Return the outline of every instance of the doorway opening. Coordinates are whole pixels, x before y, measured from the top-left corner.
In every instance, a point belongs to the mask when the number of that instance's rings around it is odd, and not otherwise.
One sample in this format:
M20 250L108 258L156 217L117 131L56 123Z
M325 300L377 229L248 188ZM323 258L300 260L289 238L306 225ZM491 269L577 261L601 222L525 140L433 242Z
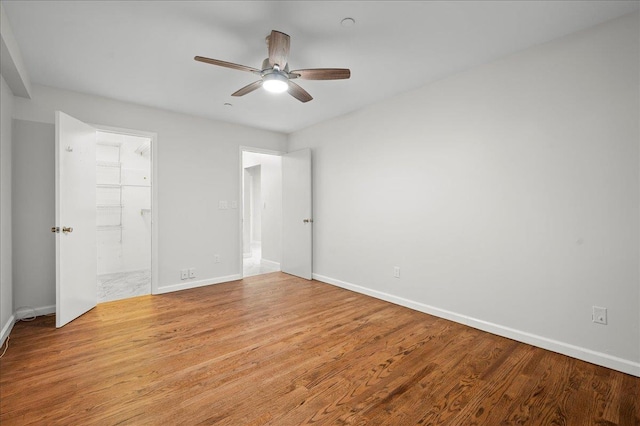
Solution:
M96 133L96 227L97 249L97 303L150 294L152 289L151 269L152 259L152 218L151 137L99 130Z
M245 277L279 271L282 253L282 159L280 155L242 150L242 180L241 184L242 194L242 238L243 276Z

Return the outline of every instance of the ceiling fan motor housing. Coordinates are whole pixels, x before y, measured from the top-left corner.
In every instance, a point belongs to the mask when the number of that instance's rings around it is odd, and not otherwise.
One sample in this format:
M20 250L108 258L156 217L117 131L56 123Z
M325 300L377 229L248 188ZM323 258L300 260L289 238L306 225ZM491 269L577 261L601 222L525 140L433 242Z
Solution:
M261 68L261 74L264 75L270 71L275 71L274 67L278 67L278 70L287 74L289 73L289 67L288 62L285 66L284 69L283 69L278 66L277 65L273 67L270 65L269 58L267 58L263 60Z

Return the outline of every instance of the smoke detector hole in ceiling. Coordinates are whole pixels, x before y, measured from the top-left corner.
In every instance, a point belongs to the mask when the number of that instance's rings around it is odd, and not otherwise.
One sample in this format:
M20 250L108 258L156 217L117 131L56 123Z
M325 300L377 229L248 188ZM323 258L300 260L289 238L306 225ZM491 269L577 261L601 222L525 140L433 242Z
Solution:
M355 21L353 18L349 17L342 19L341 24L341 26L347 28L352 27L355 25Z

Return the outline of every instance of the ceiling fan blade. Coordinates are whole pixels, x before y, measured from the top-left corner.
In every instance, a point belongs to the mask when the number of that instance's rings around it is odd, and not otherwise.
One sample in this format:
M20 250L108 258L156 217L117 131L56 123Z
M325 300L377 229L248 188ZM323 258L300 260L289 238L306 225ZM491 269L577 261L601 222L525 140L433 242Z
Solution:
M313 99L311 95L308 92L298 85L290 81L288 83L289 87L288 92L292 96L302 102L305 103Z
M232 96L239 97L247 94L261 87L263 82L262 80L258 80L238 90L231 95Z
M260 74L260 70L250 67L233 63L228 62L209 58L199 56L195 56L194 59L197 61L228 68Z
M284 33L278 31L272 30L269 40L269 62L271 66L278 65L281 70L283 71L287 63L290 49L290 36Z
M322 68L318 69L303 69L291 71L290 74L292 77L297 74L296 78L306 79L311 80L326 80L349 79L351 74L349 69L335 68Z

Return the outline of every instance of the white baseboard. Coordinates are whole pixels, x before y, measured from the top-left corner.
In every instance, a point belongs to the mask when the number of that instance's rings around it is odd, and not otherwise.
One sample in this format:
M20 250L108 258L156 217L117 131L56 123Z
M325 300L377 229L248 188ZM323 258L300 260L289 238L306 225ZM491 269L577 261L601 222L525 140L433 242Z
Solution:
M176 291L183 290L205 286L210 285L223 283L242 279L242 274L235 274L233 275L213 278L195 281L186 280L182 283L178 283L170 285L162 286L158 288L156 294L162 294Z
M51 314L56 312L56 305L45 305L47 306L37 307L24 306L16 308L14 314L16 321L33 316L33 315L38 316L46 315Z
M317 274L312 274L313 279L389 302L415 310L462 324L481 330L565 355L632 375L640 378L640 363L624 359L552 339L481 320L400 297L339 280Z
M14 315L12 314L7 321L3 326L1 331L0 334L0 349L11 332L16 320Z
M36 307L29 307L25 306L17 308L8 320L3 326L0 332L0 348L2 344L4 344L5 340L10 334L15 323L19 321L23 318L29 318L33 316L40 316L54 313L56 312L55 305L46 305L48 306Z
M56 313L56 305L47 305L49 306L38 307L40 308L35 308L37 316L44 315L52 314Z
M261 258L261 265L271 268L276 269L279 271L281 270L279 261L277 262L269 260L263 258L262 260Z

